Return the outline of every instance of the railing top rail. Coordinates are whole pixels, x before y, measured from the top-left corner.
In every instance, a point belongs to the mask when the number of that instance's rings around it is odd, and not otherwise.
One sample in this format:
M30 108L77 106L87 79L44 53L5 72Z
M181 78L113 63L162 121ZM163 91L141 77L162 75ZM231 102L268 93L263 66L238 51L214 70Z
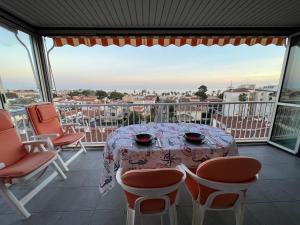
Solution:
M175 106L173 105L178 106L183 105L181 106L190 105L205 105L203 106L212 105L218 105L239 104L239 105L246 104L273 104L276 102L274 101L247 101L241 102L237 101L234 101L230 102L190 102L170 103L130 103L110 104L91 104L71 103L56 103L56 107L61 108L70 106L87 107L123 107L144 106L169 106L167 105ZM24 110L26 109L23 108L19 109L14 109L9 111L13 115L21 115L27 112Z
M123 107L142 106L150 106L163 105L161 106L170 105L217 105L236 104L272 104L276 102L274 101L245 101L243 102L236 101L232 102L190 102L170 103L130 103L110 104L91 104L71 103L56 103L56 107L72 106L91 107L102 107L100 106L109 107L113 107L114 106L119 107Z

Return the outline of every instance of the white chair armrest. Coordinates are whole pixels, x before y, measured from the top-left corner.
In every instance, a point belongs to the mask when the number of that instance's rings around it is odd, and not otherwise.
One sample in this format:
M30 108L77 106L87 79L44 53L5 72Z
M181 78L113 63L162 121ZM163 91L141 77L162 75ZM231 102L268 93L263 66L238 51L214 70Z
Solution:
M51 134L34 135L30 137L34 140L47 140L49 137L50 139L53 138L59 137L59 134L55 133L51 133Z
M30 147L29 151L27 148L26 148L29 152L33 152L36 148L37 149L40 151L44 151L46 150L45 145L47 145L51 144L51 141L49 144L49 141L47 140L32 140L34 141L30 141L22 142L22 143L25 147Z
M80 126L80 123L70 123L66 124L62 124L62 126L66 133L68 133L70 130L74 133L76 133L75 127L78 126Z
M127 185L123 183L122 178L123 173L122 168L120 168L117 170L116 177L117 182L119 183L124 190L126 190L126 191L139 196L155 198L155 197L159 197L163 195L165 195L178 189L181 184L182 183L183 183L186 177L185 172L179 167L177 167L183 174L182 180L173 185L167 187L157 188L138 188L127 186Z
M63 127L72 127L79 126L82 124L78 123L65 123L67 124L62 124Z

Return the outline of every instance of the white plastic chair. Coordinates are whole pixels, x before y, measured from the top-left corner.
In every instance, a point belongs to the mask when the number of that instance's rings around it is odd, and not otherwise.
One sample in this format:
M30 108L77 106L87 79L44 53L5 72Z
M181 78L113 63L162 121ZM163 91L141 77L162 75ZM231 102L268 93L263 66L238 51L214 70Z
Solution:
M56 162L57 158L57 153L47 150L44 146L50 144L44 140L21 142L16 130L12 122L9 114L4 110L0 109L0 162L1 166L0 171L0 195L18 211L24 218L29 218L30 214L24 206L49 183L52 181L55 176L60 175L63 180L68 179ZM19 200L9 188L12 185L18 183L22 183L42 175L49 166L52 166L55 171L40 183L32 190Z
M192 179L192 182L195 182L199 189L195 200L193 197L196 194L193 195L191 188L187 187L193 199L193 210L192 225L203 225L206 211L209 210L218 211L222 211L229 210L233 211L235 215L236 225L242 225L243 223L245 208L245 195L248 188L258 180L258 174L257 174L261 167L261 164L255 159L248 157L222 157L210 160L209 160L204 163L208 164L211 162L217 166L215 173L235 173L231 170L236 166L230 166L232 168L228 168L231 163L235 160L244 159L242 164L246 162L246 160L252 161L253 167L253 174L252 179L249 179L245 182L221 182L208 179L201 177L189 170L186 166L182 164L181 167L187 174L187 179ZM236 200L226 200L233 203L225 206L220 204L219 206L215 201L220 200L220 196L224 198L224 195L232 195L236 196ZM202 188L202 195L204 191L203 189L209 190L207 197L201 197L201 190ZM239 174L243 172L243 168L240 168ZM202 164L198 167L197 171L201 168ZM227 170L226 169L226 164L228 165ZM212 170L214 165L211 165ZM220 163L224 165L219 166ZM217 170L222 168L222 170ZM227 201L223 199L223 201Z
M177 225L177 218L176 205L178 192L173 203L172 204L168 195L169 194L175 191L178 191L179 187L184 181L186 177L185 172L178 166L177 170L181 172L182 176L177 183L168 186L157 188L140 188L129 186L124 183L122 179L122 171L121 167L117 172L116 177L118 183L120 184L124 191L140 197L135 200L133 209L130 206L128 202L127 207L127 225L135 225L135 219L137 216L141 217L141 221L143 221L143 216L160 216L161 220L161 225L163 225L163 215L168 213L169 215L171 225ZM146 213L142 212L141 207L144 201L149 200L154 200L152 199L159 200L159 199L164 201L164 207L162 211L151 213ZM137 171L145 171L150 173L153 171L157 171L161 169L148 169L146 170L134 170Z

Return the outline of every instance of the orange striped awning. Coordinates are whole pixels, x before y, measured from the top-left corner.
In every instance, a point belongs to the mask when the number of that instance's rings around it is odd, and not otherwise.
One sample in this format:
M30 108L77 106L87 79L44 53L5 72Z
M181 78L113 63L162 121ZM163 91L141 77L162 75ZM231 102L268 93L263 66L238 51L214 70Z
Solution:
M95 45L108 46L113 45L120 46L129 45L137 47L142 45L150 47L155 45L159 45L165 47L171 45L180 46L187 45L194 46L203 45L207 46L216 45L222 46L230 44L236 46L244 44L251 46L257 44L263 45L263 46L272 44L276 45L281 46L285 43L285 37L281 36L218 36L155 36L81 36L79 37L71 36L63 37L53 37L54 43L56 47L60 47L66 45L76 46L81 45L85 45L90 47Z

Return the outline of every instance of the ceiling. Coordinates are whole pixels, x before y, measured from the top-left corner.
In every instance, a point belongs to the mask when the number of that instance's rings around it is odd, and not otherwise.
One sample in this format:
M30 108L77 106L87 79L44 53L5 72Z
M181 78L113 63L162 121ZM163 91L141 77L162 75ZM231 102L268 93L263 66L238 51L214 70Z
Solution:
M174 33L179 34L238 34L257 35L266 34L287 35L300 30L300 0L254 0L28 0L24 1L16 0L0 0L0 22L31 29L45 35L54 35L63 34L72 35L77 34L81 35L86 34L94 35L105 34L170 34Z

